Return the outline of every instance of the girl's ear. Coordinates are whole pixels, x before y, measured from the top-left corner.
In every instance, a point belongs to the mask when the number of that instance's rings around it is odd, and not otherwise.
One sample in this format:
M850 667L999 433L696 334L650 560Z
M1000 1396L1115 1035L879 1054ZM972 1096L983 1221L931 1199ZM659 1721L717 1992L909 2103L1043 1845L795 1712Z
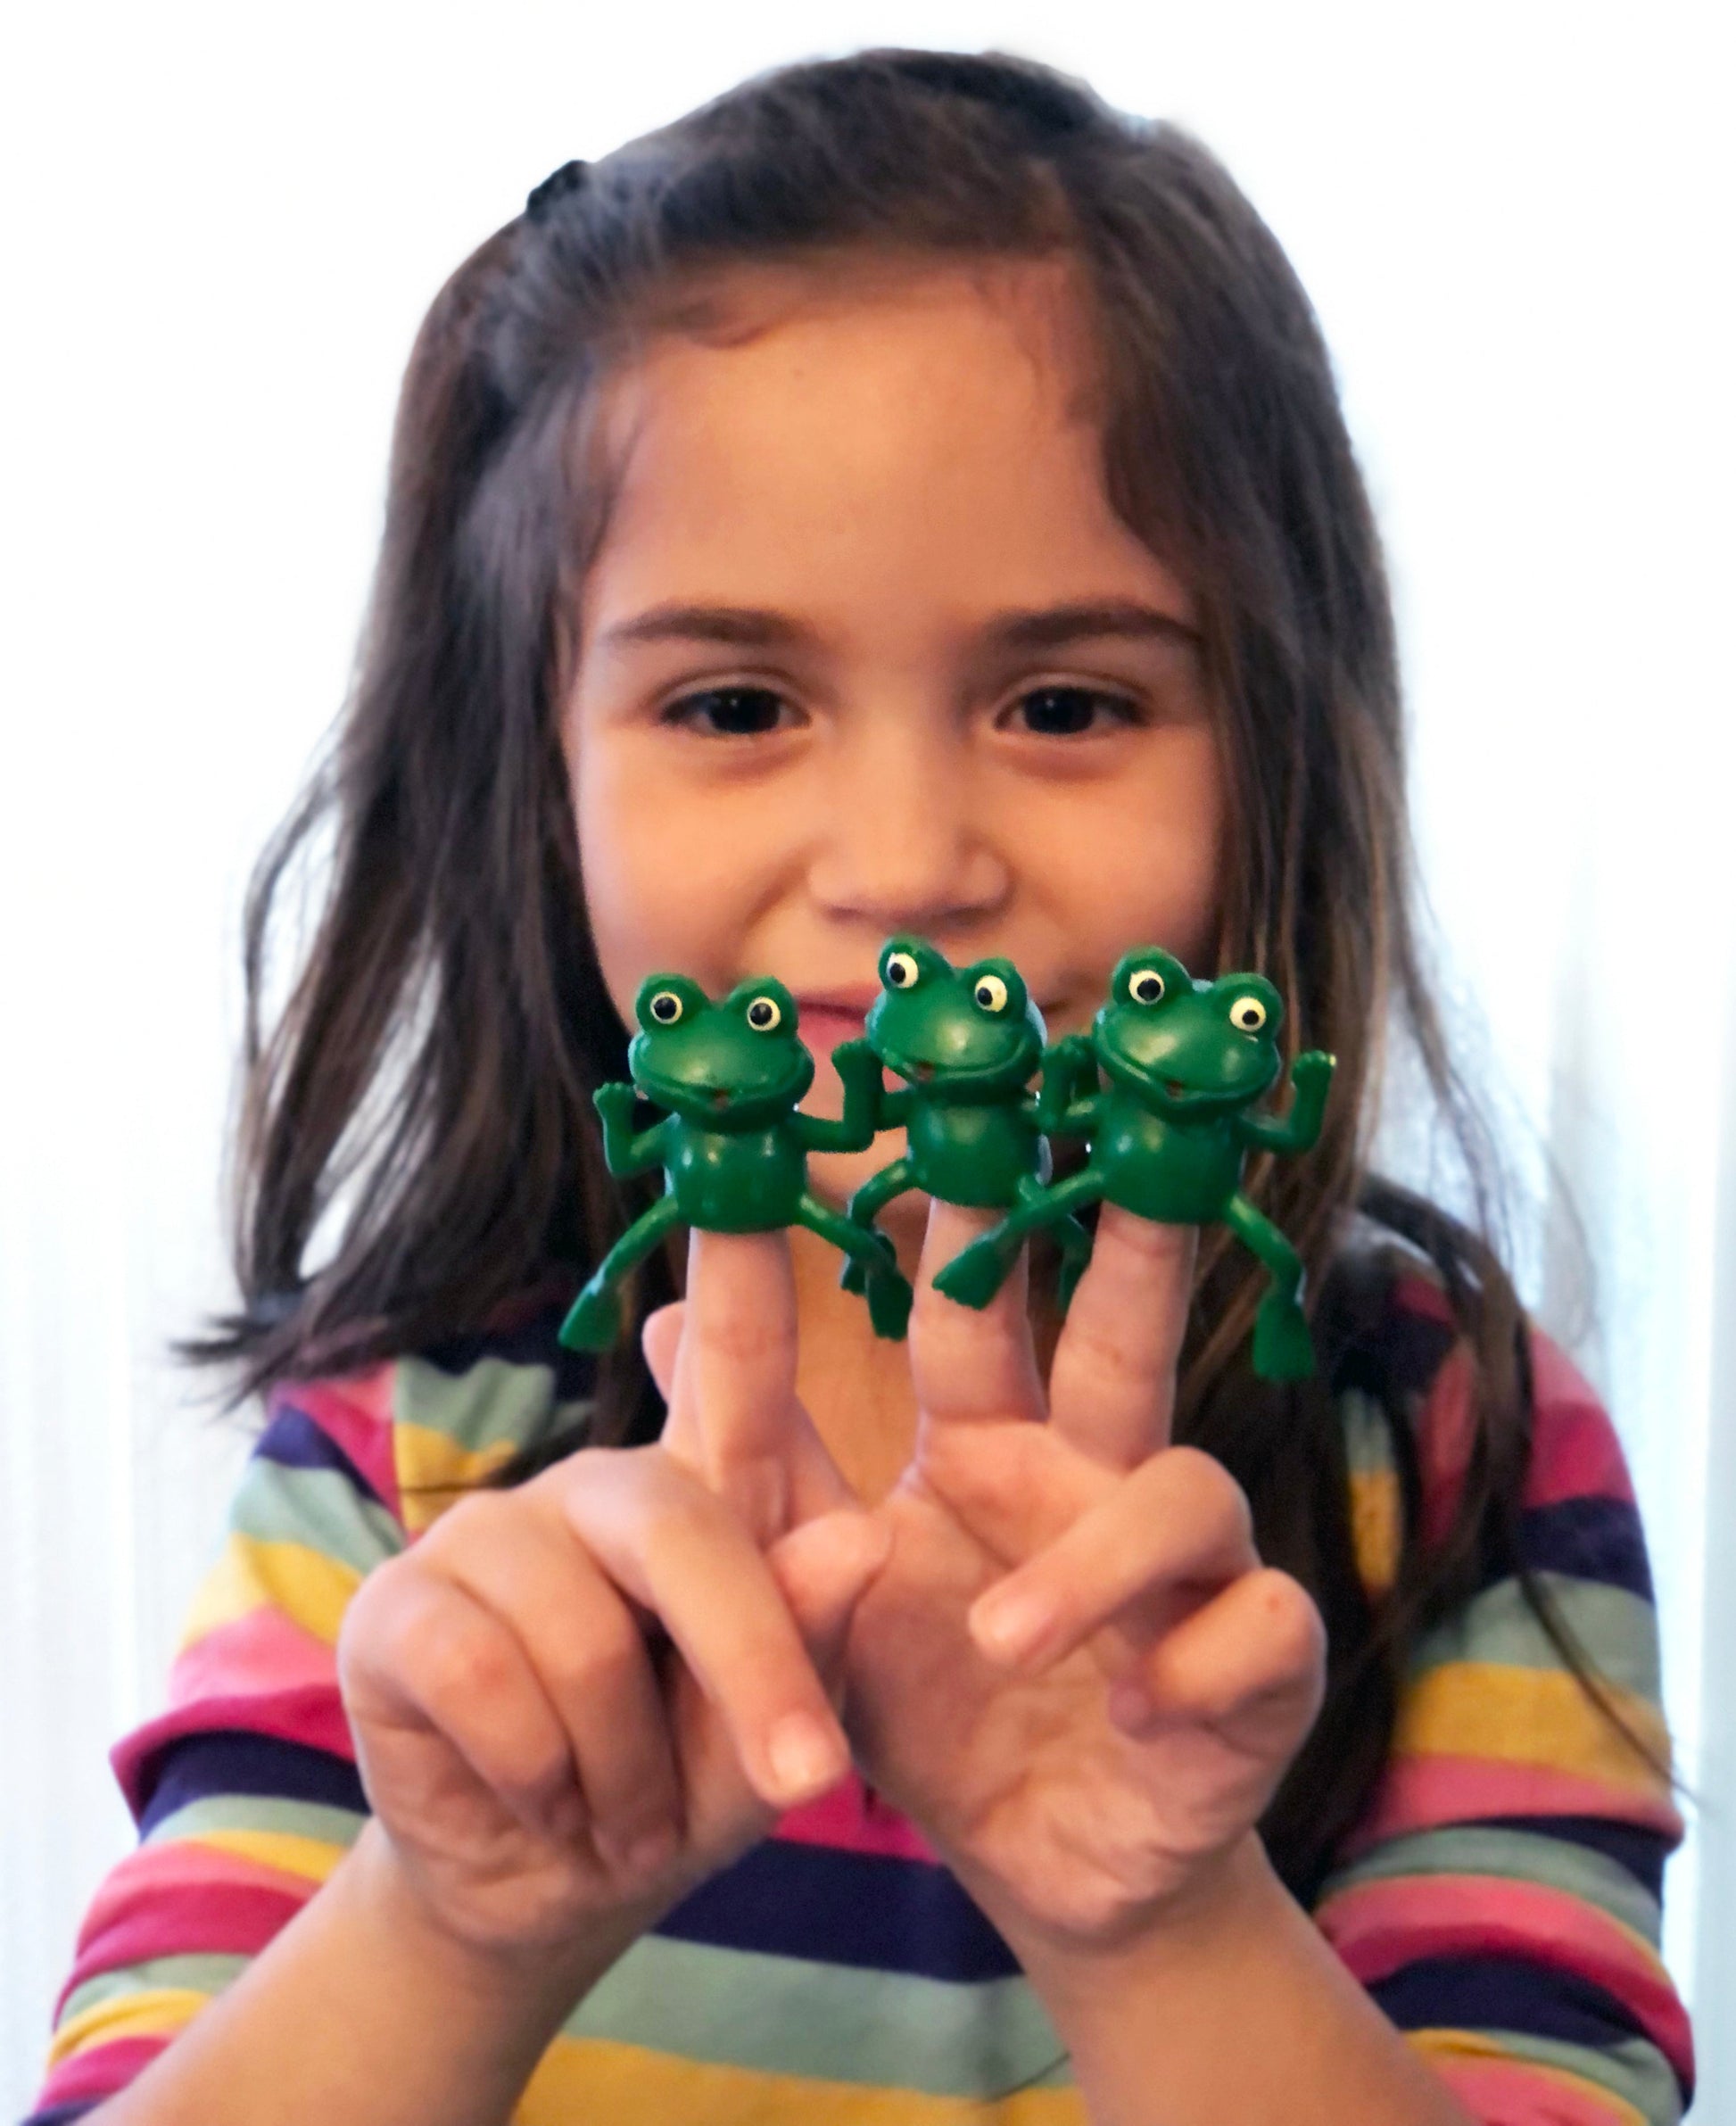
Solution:
M650 1032L669 1028L708 1007L709 1000L699 985L690 978L678 973L655 973L646 978L635 998L635 1015L641 1030Z

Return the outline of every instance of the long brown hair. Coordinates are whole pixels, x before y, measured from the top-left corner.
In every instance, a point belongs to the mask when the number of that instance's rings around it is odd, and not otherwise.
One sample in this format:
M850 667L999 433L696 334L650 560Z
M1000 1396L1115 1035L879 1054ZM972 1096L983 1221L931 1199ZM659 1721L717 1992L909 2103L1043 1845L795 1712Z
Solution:
M558 1263L584 1270L648 1196L604 1171L589 1095L624 1070L624 1039L590 942L556 711L565 612L607 518L608 492L583 441L599 383L710 277L743 264L812 262L872 249L957 259L1064 259L1076 271L1100 366L1104 485L1123 521L1195 586L1234 821L1217 964L1266 971L1290 1001L1286 1029L1339 1058L1324 1135L1306 1161L1255 1162L1248 1187L1302 1253L1327 1361L1319 1381L1281 1391L1253 1381L1243 1359L1260 1273L1220 1233L1208 1238L1180 1397L1180 1431L1220 1456L1250 1493L1263 1554L1300 1576L1326 1612L1332 1647L1327 1708L1263 1826L1284 1874L1305 1895L1363 1806L1390 1746L1397 1683L1412 1638L1504 1564L1511 1568L1531 1412L1522 1313L1494 1247L1417 1197L1368 1175L1368 1133L1389 1028L1409 1041L1482 1200L1496 1165L1451 1061L1416 940L1393 630L1378 542L1313 312L1277 242L1214 158L1178 128L1119 114L1082 85L1022 58L883 50L772 71L589 167L567 165L459 269L434 302L411 355L393 438L384 538L352 694L326 764L261 861L246 912L248 1026L235 1246L242 1304L193 1350L232 1367L243 1394L285 1377L345 1371L473 1326ZM1391 1593L1372 1601L1355 1572L1335 1383L1382 1313L1344 1239L1358 1208L1433 1259L1475 1366L1476 1446L1451 1530L1438 1546L1407 1539ZM651 1437L660 1410L632 1337L603 1367L591 1438ZM318 925L270 1024L285 889L311 857L329 863ZM671 1295L670 1266L654 1261L639 1285L641 1311ZM570 1436L520 1459L510 1481L579 1444ZM1402 1461L1409 1413L1392 1411Z

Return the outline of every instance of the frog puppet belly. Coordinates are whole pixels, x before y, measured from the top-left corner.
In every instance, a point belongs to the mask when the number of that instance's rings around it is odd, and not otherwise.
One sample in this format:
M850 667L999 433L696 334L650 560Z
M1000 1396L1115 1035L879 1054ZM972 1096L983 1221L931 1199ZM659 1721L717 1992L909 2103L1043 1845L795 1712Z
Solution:
M666 1173L681 1219L690 1226L715 1231L752 1232L777 1229L795 1222L806 1184L805 1155L799 1140L789 1126L778 1122L763 1129L736 1132L686 1125Z
M1202 1224L1219 1219L1239 1183L1244 1152L1228 1122L1216 1118L1192 1124L1169 1121L1129 1102L1116 1101L1091 1143L1091 1163L1102 1179L1105 1199L1144 1218L1163 1223Z
M1017 1201L1019 1179L1037 1174L1042 1146L1034 1127L1005 1104L951 1104L925 1101L913 1107L907 1122L907 1143L916 1186L950 1204L985 1208L1004 1208Z

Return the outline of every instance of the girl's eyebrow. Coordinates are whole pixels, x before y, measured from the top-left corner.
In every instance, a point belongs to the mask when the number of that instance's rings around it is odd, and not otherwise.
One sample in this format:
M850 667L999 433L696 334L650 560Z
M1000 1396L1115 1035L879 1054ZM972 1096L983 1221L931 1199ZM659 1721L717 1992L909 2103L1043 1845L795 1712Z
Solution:
M1004 649L1054 649L1083 640L1108 638L1161 639L1195 645L1202 640L1198 630L1172 614L1132 599L1112 599L1006 612L991 616L980 631L990 647ZM675 641L711 642L753 648L816 648L823 645L819 633L805 623L770 608L668 602L607 628L599 641L601 648Z

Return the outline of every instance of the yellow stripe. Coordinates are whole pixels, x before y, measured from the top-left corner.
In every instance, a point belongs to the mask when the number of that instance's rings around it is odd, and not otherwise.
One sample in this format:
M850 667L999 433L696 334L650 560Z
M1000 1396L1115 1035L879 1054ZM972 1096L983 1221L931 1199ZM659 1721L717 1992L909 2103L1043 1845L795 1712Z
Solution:
M1030 2089L999 2100L947 2097L764 2072L683 2059L599 2039L574 2039L562 2037L548 2048L512 2114L511 2126L568 2126L581 2117L587 2126L671 2126L674 2121L702 2120L710 2126L1085 2126L1086 2114L1075 2089Z
M1351 1522L1354 1557L1360 1577L1369 1595L1378 1595L1389 1590L1396 1577L1401 1541L1401 1509L1398 1476L1390 1470L1352 1471L1349 1477Z
M1463 1755L1530 1764L1631 1789L1657 1790L1660 1783L1568 1673L1466 1661L1451 1663L1427 1672L1409 1686L1401 1700L1393 1750L1413 1755ZM1610 1685L1610 1700L1640 1738L1664 1758L1668 1749L1667 1732L1656 1708L1642 1699Z
M217 1849L318 1884L329 1878L347 1848L293 1833L235 1829L215 1828L200 1832L183 1842Z
M420 1534L465 1493L476 1488L517 1451L514 1442L506 1439L479 1450L468 1450L445 1433L401 1420L393 1427L393 1449L404 1525L410 1535Z
M204 1635L266 1605L276 1609L327 1644L335 1644L343 1611L361 1578L354 1568L304 1544L279 1541L264 1541L231 1532L224 1551L197 1592L180 1643L182 1651Z
M203 1992L178 1989L165 1989L127 1994L96 2003L69 2019L54 2033L46 2060L51 2070L75 2053L123 2039L170 2035L179 2031L211 1998Z
M1589 2097L1608 2109L1613 2126L1650 2126L1646 2114L1605 2085L1561 2068L1520 2056L1483 2032L1431 2027L1405 2033L1407 2042L1433 2063L1490 2060L1518 2068L1575 2095Z

